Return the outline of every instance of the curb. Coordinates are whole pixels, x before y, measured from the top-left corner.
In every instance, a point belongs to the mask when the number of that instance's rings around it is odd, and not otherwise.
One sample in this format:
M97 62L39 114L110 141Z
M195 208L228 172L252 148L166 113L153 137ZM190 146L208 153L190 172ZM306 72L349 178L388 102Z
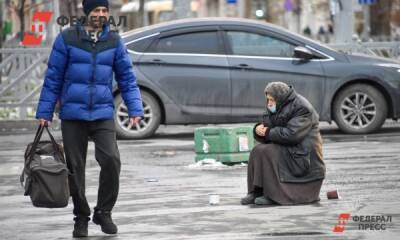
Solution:
M24 132L35 132L38 126L38 120L34 119L36 120L0 120L0 133L5 133ZM51 124L50 125L50 129L56 131L60 130L60 120L53 120Z

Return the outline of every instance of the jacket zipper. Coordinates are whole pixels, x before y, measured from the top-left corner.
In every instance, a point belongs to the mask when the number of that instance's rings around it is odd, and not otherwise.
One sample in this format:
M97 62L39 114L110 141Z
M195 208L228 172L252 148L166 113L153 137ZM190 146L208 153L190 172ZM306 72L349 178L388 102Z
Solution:
M90 45L92 45L92 58L93 62L92 65L92 76L90 84L90 93L89 110L89 118L91 119L92 110L93 106L93 90L95 77L96 61L96 51L95 53L96 47L96 43L94 42Z

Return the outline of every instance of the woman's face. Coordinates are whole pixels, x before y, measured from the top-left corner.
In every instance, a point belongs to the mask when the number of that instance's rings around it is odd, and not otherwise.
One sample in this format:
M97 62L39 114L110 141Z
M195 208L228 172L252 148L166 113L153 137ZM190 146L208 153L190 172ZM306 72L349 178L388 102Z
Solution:
M275 100L271 95L267 94L266 100L267 102L267 106L270 107L276 106L276 102Z

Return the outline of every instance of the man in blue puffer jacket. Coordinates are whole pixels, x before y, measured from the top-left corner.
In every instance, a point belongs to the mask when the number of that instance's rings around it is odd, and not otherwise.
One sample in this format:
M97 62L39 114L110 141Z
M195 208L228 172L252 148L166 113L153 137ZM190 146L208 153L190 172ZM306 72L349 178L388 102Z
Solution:
M100 225L103 232L110 234L117 234L117 228L111 217L111 211L117 199L119 187L120 158L116 140L115 126L113 118L114 112L112 89L113 71L124 101L128 109L131 124L138 124L143 114L141 95L135 79L131 60L124 45L118 33L109 30L109 24L101 24L101 21L89 21L89 26L78 24L63 31L56 38L48 63L48 67L37 110L36 117L42 125L47 125L52 119L55 106L58 100L60 104L60 115L63 140L67 163L72 172L69 181L74 208L75 221L73 237L86 237L88 233L88 225L90 210L85 194L85 167L88 142L89 136L95 143L95 157L101 167L97 205L94 209L93 222ZM83 0L83 9L88 19L91 20L109 16L107 0ZM100 32L100 34L89 34L93 32ZM100 36L93 39L92 36Z

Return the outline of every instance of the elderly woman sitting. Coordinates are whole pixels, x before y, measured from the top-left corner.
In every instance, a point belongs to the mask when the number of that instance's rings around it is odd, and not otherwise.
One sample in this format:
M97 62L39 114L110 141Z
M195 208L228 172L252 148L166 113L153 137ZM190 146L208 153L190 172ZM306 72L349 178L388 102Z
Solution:
M254 137L260 143L251 151L248 167L248 195L240 200L242 205L250 204L265 205L274 204L289 205L315 202L319 200L319 194L325 174L325 167L322 154L322 139L320 135L318 115L308 100L296 93L292 87L280 82L274 82L267 85L265 91L267 106L267 111L263 118L263 123L256 124L254 128Z

